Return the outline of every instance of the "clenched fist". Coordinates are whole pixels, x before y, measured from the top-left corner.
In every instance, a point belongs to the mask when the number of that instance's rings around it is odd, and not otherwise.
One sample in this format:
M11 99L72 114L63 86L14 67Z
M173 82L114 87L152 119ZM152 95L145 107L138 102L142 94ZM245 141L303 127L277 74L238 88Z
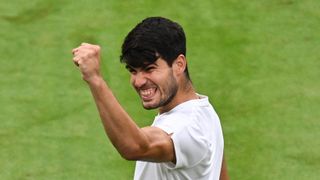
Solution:
M82 74L83 79L89 83L99 76L99 78L101 77L100 72L100 46L86 43L82 43L80 46L72 50L73 56L73 61L79 68Z

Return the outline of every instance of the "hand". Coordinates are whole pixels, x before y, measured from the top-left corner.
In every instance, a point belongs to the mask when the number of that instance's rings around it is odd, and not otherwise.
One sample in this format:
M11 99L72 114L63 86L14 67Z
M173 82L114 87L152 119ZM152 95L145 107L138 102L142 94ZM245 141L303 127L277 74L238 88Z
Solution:
M72 50L73 56L73 61L79 68L82 74L83 79L89 83L98 77L101 77L100 72L100 46L86 43L82 43L80 46Z

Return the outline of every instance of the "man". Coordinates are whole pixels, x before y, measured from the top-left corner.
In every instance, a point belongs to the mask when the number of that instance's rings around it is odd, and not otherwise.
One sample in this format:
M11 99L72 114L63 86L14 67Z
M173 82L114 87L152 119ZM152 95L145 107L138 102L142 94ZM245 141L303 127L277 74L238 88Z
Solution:
M72 51L74 56L73 61L79 68L92 93L107 135L122 157L128 160L137 160L134 179L139 180L171 180L175 179L206 180L219 179L223 156L223 137L219 118L210 104L207 97L196 93L189 76L186 57L186 44L185 35L180 25L165 18L157 17L151 17L144 20L140 23L127 35L122 46L121 62L125 63L131 75L131 83L137 92L145 109L158 109L159 113L150 127L139 128L118 102L107 84L103 79L100 72L100 46L83 43Z

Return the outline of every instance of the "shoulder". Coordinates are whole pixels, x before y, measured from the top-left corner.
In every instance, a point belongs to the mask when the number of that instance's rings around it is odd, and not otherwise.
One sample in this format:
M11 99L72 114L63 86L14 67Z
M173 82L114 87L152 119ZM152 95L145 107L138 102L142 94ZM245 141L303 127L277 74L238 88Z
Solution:
M192 121L192 117L180 111L176 111L178 112L174 112L162 114L157 116L154 121L153 126L159 127L160 128L167 132L169 134L179 131L190 124Z
M205 96L200 96L200 99L198 99L190 100L180 104L174 108L170 111L156 116L154 121L153 126L163 126L173 128L172 130L176 131L182 128L189 127L187 126L206 124L212 122L212 119L216 119L218 118L213 108L209 102L207 97ZM207 123L205 122L208 121Z

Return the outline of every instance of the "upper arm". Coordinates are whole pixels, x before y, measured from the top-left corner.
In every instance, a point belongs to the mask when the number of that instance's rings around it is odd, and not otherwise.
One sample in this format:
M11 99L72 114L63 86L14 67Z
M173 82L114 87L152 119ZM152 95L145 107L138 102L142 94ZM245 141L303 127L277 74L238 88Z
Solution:
M142 133L144 134L147 139L147 144L144 146L136 150L129 159L134 160L150 161L155 162L175 162L175 157L173 141L172 141L171 137L172 136L161 129L157 127L143 127L145 128L141 128Z
M185 126L185 128L171 134L167 134L173 131L164 127L146 127L140 129L147 140L145 144L141 145L137 148L131 149L130 156L125 159L134 160L138 160L156 162L173 162L175 165L170 168L176 168L186 166L190 167L196 164L206 157L209 150L208 147L208 143L201 130L198 126Z
M176 168L186 166L192 166L199 162L207 155L208 149L208 143L202 134L201 130L196 126L187 126L181 131L170 134L166 133L172 131L165 131L158 127L146 127L141 129L147 137L148 141L148 145L144 149L140 149L135 155L135 160L142 160L156 162L173 162L175 165L170 168Z

